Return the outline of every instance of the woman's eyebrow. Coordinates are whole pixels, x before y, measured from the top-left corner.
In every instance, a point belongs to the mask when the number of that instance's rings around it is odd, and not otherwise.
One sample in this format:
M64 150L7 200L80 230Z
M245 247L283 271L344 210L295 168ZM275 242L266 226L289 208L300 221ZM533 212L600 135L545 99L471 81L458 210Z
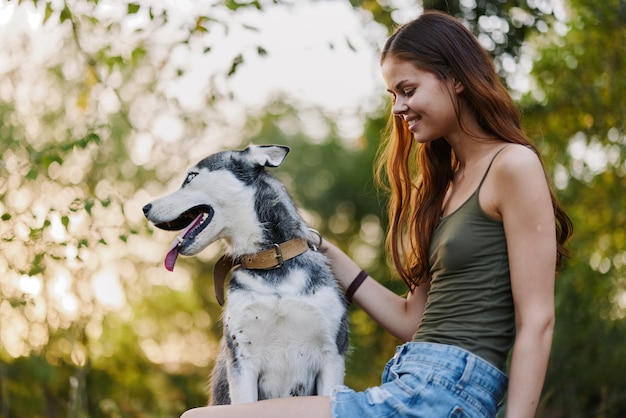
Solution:
M403 79L405 80L402 80L396 84L395 88L396 90L400 90L404 84L405 83L409 80Z

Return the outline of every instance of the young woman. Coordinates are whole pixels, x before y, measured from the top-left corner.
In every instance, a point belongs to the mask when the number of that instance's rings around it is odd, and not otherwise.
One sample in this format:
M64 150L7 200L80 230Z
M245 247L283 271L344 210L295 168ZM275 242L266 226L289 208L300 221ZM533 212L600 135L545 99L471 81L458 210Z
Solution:
M382 74L393 101L389 138L384 146L377 173L390 191L388 248L396 270L410 289L406 297L398 296L364 274L352 260L332 244L325 243L322 248L331 259L338 280L360 307L392 334L404 341L385 368L382 385L359 392L338 386L331 396L276 399L247 404L192 409L182 417L335 417L493 417L508 390L506 417L533 417L540 398L551 345L554 320L554 289L555 271L565 253L563 246L572 233L572 223L557 203L547 181L538 152L522 131L518 112L494 70L493 63L474 37L458 20L437 12L428 12L399 28L387 41L381 55ZM508 378L505 372L507 359L512 348Z

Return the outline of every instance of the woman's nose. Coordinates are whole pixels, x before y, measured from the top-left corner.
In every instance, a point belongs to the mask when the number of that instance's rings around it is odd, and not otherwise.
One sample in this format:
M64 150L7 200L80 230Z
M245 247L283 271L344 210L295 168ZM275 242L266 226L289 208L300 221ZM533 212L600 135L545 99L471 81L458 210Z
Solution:
M408 106L405 101L400 98L396 98L392 108L392 113L395 115L400 115L404 113L408 110Z

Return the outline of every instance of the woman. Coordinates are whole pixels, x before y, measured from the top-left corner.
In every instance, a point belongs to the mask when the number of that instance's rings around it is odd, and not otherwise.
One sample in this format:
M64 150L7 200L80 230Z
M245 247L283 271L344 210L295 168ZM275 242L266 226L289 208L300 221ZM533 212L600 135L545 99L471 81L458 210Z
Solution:
M549 188L539 155L521 130L518 112L494 70L493 64L474 36L457 20L437 12L428 12L399 28L386 42L381 57L382 74L393 101L389 138L382 151L377 173L390 190L388 246L396 271L410 288L406 297L398 296L367 276L351 259L334 246L325 242L322 248L330 258L338 280L357 304L393 335L408 343L400 346L383 373L383 385L358 393L345 387L338 387L331 396L276 399L241 405L200 408L188 411L183 417L400 417L494 417L507 389L506 417L533 417L539 401L550 352L554 320L554 289L555 271L565 253L563 246L573 231L571 223ZM509 378L503 372L511 347Z

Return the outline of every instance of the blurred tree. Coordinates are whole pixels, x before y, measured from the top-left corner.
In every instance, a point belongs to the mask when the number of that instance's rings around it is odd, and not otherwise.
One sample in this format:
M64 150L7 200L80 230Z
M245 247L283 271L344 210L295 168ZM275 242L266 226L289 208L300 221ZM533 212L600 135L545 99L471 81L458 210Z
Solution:
M156 267L162 251L141 213L141 205L163 190L162 183L207 148L205 141L231 128L213 103L229 101L228 95L217 89L208 90L200 110L194 110L177 102L169 87L185 73L173 56L180 53L180 48L208 53L205 34L210 30L223 32L228 29L221 17L247 6L231 2L217 8L193 9L187 12L135 3L86 1L67 2L19 1L1 5L2 19L11 18L10 26L3 27L0 90L0 295L0 417L173 416L189 405L205 403L205 368L215 356L216 311L210 317L191 284L190 273L182 267L175 278ZM225 78L241 59L235 60L212 78ZM178 140L181 150L173 156L169 148ZM205 133L208 124L215 127L209 135Z
M621 417L626 415L626 393L622 388L623 372L626 368L626 282L626 164L626 98L623 93L626 89L626 58L623 51L626 40L626 2L618 0L611 0L600 3L572 0L569 4L571 17L567 31L560 36L534 39L538 54L533 72L538 88L528 96L525 106L525 119L530 131L556 164L555 181L576 228L571 248L572 258L557 283L557 323L553 353L547 381L548 392L545 401L545 417Z
M561 2L552 0L540 1L500 0L499 1L483 0L464 1L460 0L424 0L415 4L415 8L396 8L393 1L363 0L349 0L354 7L370 12L375 21L381 23L391 32L398 24L415 17L423 10L439 10L452 15L463 21L478 38L482 46L493 56L496 67L502 78L506 80L514 70L522 55L522 48L529 34L537 32L546 33L550 31L554 24L562 18Z

